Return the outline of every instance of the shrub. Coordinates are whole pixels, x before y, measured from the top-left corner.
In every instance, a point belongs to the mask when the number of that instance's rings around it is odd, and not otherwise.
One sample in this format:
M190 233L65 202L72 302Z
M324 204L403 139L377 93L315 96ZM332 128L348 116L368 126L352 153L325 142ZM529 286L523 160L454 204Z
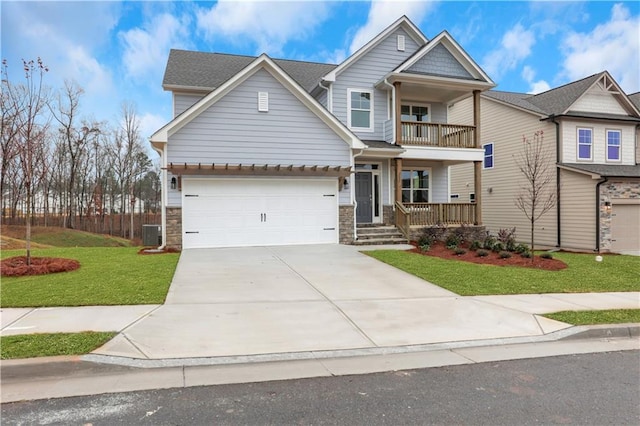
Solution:
M505 250L510 252L514 252L515 250L516 245L515 240L511 240L506 243L505 244Z
M427 243L422 243L424 244L420 244L419 247L421 251L425 252L431 249L431 244Z
M428 236L423 234L419 238L417 243L418 245L423 251L427 251L433 243L433 239Z
M546 259L553 259L553 255L551 253L545 252L540 255L541 258Z
M498 232L497 236L497 240L501 242L506 248L511 243L514 247L515 245L515 237L516 227L509 229L500 229Z
M507 259L512 257L512 254L508 251L501 251L499 254L499 258L503 259Z
M520 244L516 245L513 251L517 253L518 254L520 254L528 252L529 250L528 246L525 244Z
M497 253L501 252L505 250L504 244L501 242L496 242L491 249L493 251L496 253Z
M471 244L469 248L470 250L475 251L481 248L482 247L482 243L480 241L476 240L474 240Z
M520 256L524 258L531 258L533 256L531 252L527 251L520 253Z
M483 248L487 250L492 250L493 246L496 244L496 238L490 235L487 235L483 242Z
M456 247L454 250L454 254L458 255L458 256L466 254L467 252L466 250L462 248Z
M485 257L489 255L489 251L488 251L484 249L480 249L476 251L476 256L479 257Z
M460 243L460 241L459 236L452 232L447 237L445 241L445 244L448 249L453 249L457 247Z

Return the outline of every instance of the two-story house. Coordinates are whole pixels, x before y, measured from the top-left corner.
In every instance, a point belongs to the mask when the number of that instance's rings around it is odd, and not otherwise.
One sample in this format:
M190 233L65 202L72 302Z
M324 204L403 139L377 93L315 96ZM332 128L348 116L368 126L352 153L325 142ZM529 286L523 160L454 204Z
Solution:
M446 31L429 40L407 17L400 18L339 65L269 58L266 54L256 57L177 50L171 50L162 86L173 93L174 118L149 139L162 160L163 241L170 246L186 248L319 243L355 243L359 238L360 224L396 224L408 238L412 227L443 223L482 224L479 195L474 202L451 202L449 190L449 169L454 164L469 163L476 174L473 184L479 187L483 151L476 131L480 124L480 93L496 85ZM450 120L449 105L470 98L472 121L463 125Z
M536 95L489 90L481 95L481 139L485 154L482 173L483 213L484 223L490 231L496 232L501 228L516 227L518 240L528 241L530 224L525 216L514 204L526 181L517 165L523 146L523 137L531 138L536 131L542 130L553 190L556 194L556 206L536 222L536 241L543 245L572 250L603 252L640 252L640 158L639 139L640 111L632 96L627 96L608 72L605 71ZM467 183L473 179L473 170L461 164L452 168L452 197L464 201L478 189L469 188ZM462 123L470 123L469 102L463 101L450 108L450 117Z

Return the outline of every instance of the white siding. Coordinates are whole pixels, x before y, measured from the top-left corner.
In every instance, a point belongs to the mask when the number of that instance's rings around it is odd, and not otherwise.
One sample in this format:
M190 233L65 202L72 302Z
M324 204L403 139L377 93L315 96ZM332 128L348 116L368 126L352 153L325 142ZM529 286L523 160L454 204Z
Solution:
M348 88L361 89L369 89L373 91L374 115L374 132L355 132L357 136L363 139L384 140L383 122L387 119L387 91L375 90L373 86L387 73L394 69L416 51L419 47L403 29L398 29L383 40L374 48L340 74L333 84L333 113L343 123L347 124L347 92ZM397 35L405 35L405 51L397 51Z
M590 178L589 176L564 170L561 170L561 229L562 233L561 240L561 244L563 248L582 250L595 250L595 188L597 181Z
M570 107L569 111L580 112L591 112L628 115L626 111L614 97L611 93L609 93L596 84Z
M592 121L580 121L563 119L561 127L562 137L562 155L561 162L566 163L606 164L605 163L628 165L635 165L635 126L613 122L607 123ZM578 160L577 155L577 128L593 128L592 139L592 161ZM621 161L607 161L606 156L606 130L621 130Z

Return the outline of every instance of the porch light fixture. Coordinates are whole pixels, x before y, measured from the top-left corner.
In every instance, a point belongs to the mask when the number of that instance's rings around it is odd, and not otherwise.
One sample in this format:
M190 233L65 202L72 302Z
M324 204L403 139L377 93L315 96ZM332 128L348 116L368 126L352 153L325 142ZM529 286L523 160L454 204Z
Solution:
M343 183L343 187L344 189L348 189L348 179L346 178L344 178Z
M604 208L607 213L610 213L612 208L611 203L610 201L605 201L604 204Z
M176 177L172 177L171 180L170 186L172 190L175 190L177 185L177 181Z

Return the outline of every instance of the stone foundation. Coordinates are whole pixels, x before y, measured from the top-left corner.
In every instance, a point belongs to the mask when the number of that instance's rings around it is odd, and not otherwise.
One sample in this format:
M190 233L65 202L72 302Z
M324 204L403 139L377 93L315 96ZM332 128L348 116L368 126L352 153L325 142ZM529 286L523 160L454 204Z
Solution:
M179 207L166 207L166 246L171 248L182 249L182 209Z
M487 231L485 226L481 225L466 225L468 232L468 240L471 241L477 240L482 242L486 236ZM412 226L410 233L410 241L418 241L422 234L425 229L430 227L420 226ZM454 229L460 227L460 225L447 225L446 230L443 235L442 242L446 239L449 232Z
M600 190L600 200L599 204L600 218L600 252L610 252L612 247L611 234L612 209L611 205L615 204L616 200L627 199L640 199L640 180L627 181L613 180L601 185Z
M354 214L355 206L351 205L339 205L339 242L342 244L353 244L354 240Z
M386 225L395 225L395 217L394 212L395 214L394 206L392 205L383 205L383 223Z

